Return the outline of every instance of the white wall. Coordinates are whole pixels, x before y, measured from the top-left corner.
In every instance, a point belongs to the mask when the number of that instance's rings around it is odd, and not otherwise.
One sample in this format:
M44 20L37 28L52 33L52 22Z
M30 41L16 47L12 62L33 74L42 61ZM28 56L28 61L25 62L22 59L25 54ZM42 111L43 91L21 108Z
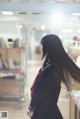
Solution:
M8 38L17 39L15 38L20 38L21 37L19 32L18 25L17 23L13 22L0 22L0 37L3 37L6 41Z

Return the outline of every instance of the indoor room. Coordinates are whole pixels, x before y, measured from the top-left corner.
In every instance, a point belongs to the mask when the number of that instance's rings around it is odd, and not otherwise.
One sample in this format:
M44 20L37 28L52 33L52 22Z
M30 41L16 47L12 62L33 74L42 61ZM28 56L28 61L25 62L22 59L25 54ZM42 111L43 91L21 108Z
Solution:
M41 67L44 61L43 59L42 61L41 48L41 39L46 35L50 34L54 34L58 35L61 40L61 41L66 52L73 61L77 66L80 70L80 1L78 0L0 0L0 119L30 119L30 118L27 114L27 109L29 102L30 104L31 97L31 93L30 89L33 83L37 73ZM63 116L63 119L80 119L80 84L75 82L71 79L72 88L69 91L63 83L61 83L61 90L57 105L58 105L60 111Z

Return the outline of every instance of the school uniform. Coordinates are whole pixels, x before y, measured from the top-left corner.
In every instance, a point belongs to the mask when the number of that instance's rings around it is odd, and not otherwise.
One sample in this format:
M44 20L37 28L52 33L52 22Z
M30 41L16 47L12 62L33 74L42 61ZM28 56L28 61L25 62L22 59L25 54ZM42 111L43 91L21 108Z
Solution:
M30 105L33 110L34 108L34 112L32 117L30 118L33 119L63 119L63 118L59 109L57 105L58 100L61 88L61 80L57 79L55 75L55 69L54 64L50 64L48 65L41 71L37 77L37 79L34 86L34 89L31 96L31 101Z

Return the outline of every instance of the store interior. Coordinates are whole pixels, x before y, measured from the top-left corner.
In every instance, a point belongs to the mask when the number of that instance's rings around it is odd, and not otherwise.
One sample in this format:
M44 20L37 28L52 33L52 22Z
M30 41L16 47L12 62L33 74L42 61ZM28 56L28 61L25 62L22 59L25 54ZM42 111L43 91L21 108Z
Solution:
M37 72L41 66L43 62L41 59L41 54L40 49L41 45L40 42L42 37L46 35L51 33L56 34L60 37L64 47L66 51L71 58L76 64L80 69L80 1L78 0L25 0L0 0L0 113L3 112L8 112L8 119L18 119L16 118L23 119L29 119L29 118L26 113L26 107L28 104L30 100L30 88L33 82ZM62 84L62 87L59 100L58 103L60 109L63 115L64 119L80 119L80 84L76 84L72 81L73 85L72 91L67 91L66 87Z

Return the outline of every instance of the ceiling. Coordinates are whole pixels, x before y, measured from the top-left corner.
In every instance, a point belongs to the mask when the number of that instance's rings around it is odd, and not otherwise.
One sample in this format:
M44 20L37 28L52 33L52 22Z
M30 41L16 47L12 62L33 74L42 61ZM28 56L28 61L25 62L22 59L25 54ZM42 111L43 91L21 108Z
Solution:
M47 29L53 29L53 31L57 31L60 32L61 30L61 29L65 28L69 28L74 29L74 33L77 29L80 29L80 16L74 16L71 14L76 13L80 13L80 0L0 0L0 22L5 22L3 21L8 22L8 21L11 22L16 22L28 24L34 28L39 29L41 28L41 25L45 25ZM51 19L51 15L55 13L56 12L60 12L64 15L63 22L61 25L54 25L56 24L49 19ZM14 13L14 15L12 16L3 16L1 13L1 11L13 11Z
M42 2L47 3L53 2L56 3L79 3L80 1L80 0L0 0L0 2L19 2L23 3L21 2L33 3L33 2L38 3Z

